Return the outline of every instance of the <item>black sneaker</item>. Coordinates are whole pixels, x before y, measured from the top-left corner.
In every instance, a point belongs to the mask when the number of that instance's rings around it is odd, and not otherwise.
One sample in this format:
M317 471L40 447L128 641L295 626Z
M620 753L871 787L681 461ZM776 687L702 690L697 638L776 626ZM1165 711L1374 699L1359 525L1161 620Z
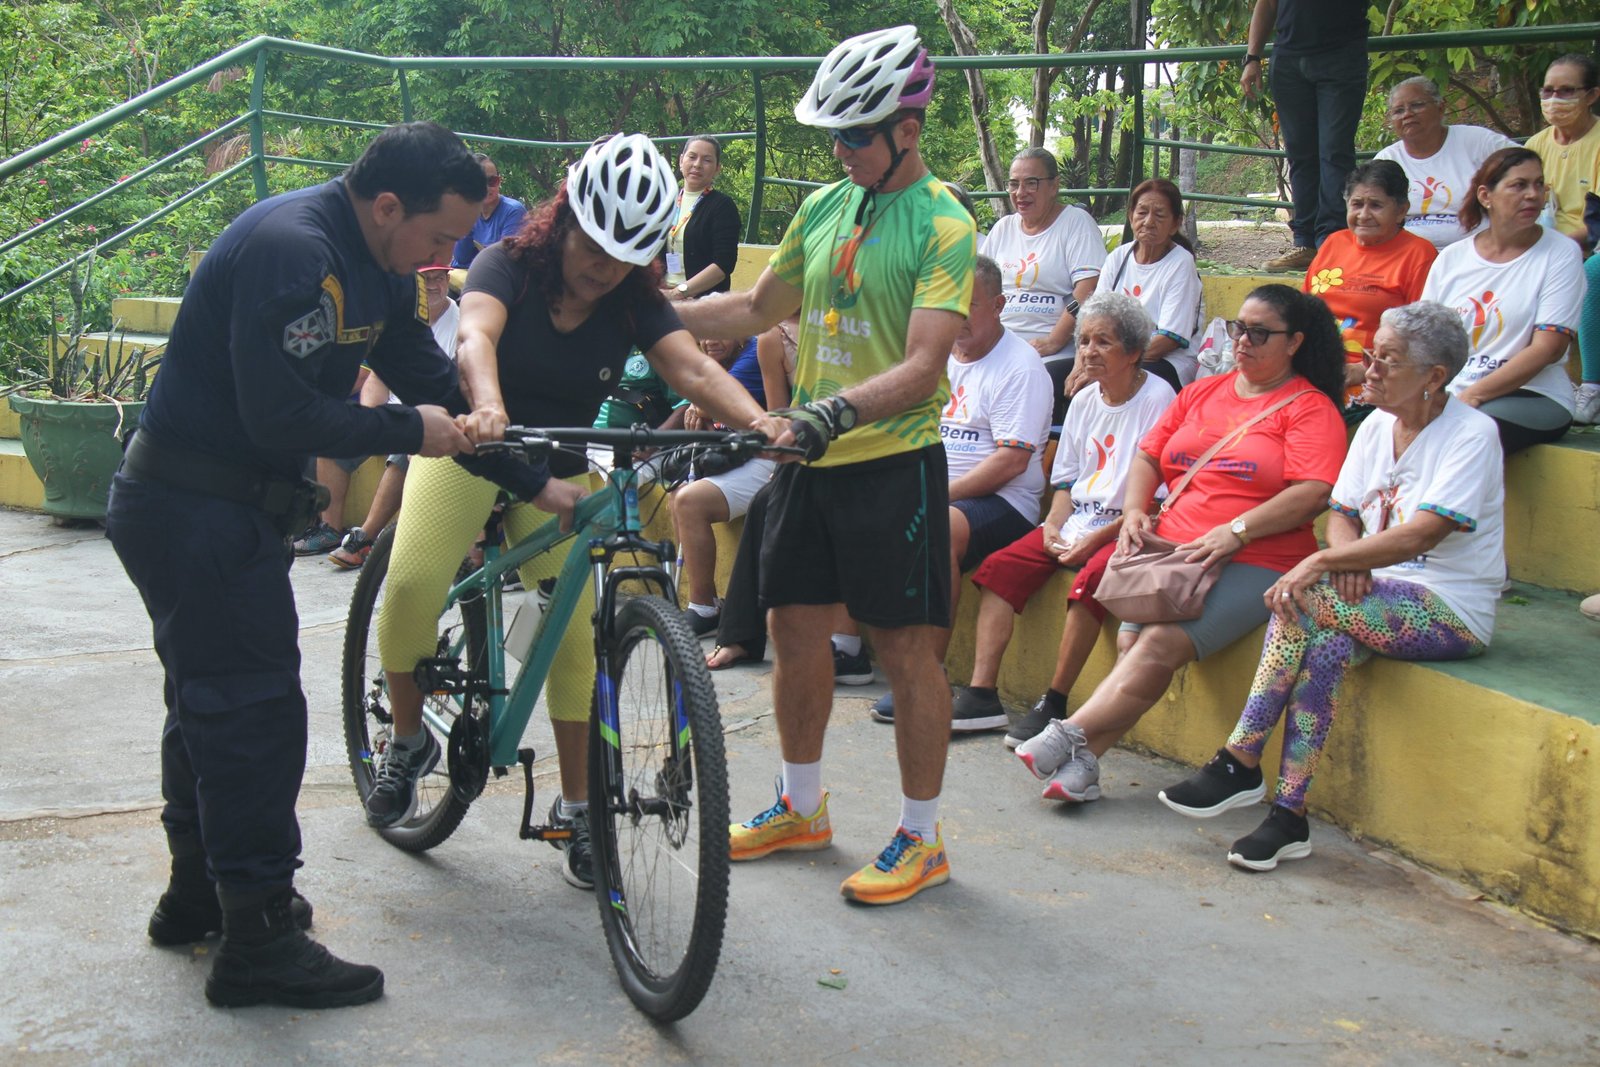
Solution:
M568 883L580 889L592 890L594 886L592 867L591 839L587 809L580 810L569 816L562 816L560 808L562 800L558 797L550 810L548 821L552 826L570 828L573 834L567 841L552 842L565 853L562 875Z
M424 744L416 750L401 750L391 741L372 790L367 799L366 812L368 825L377 828L393 826L409 818L415 807L415 789L418 779L432 772L439 763L442 750L431 732L423 726Z
M224 936L205 986L205 996L214 1006L235 1007L269 1003L308 1009L332 1008L366 1003L383 995L384 979L379 968L342 961L298 928L290 906L290 891L283 890L252 901L236 900L225 905Z
M1009 718L997 694L992 691L979 692L970 687L962 686L955 689L952 701L952 731L957 733L976 732L1001 728L1009 725Z
M220 933L223 927L222 908L217 899L214 886L208 882L202 894L186 894L171 887L160 897L147 926L147 932L151 942L166 947L202 942L214 933ZM299 930L310 930L313 919L313 907L299 892L291 888L290 912Z
M1019 745L1041 733L1052 719L1064 717L1064 708L1060 715L1053 711L1043 695L1035 704L1016 724L1012 725L1005 735L1004 743L1007 748L1014 749Z
M851 655L845 654L837 646L833 647L834 679L836 683L851 686L861 686L870 684L875 680L872 664L864 651Z
M720 622L720 610L709 616L703 615L696 611L685 609L682 613L691 630L697 638L714 632L718 629Z
M1271 809L1267 818L1255 831L1235 842L1226 856L1228 861L1236 866L1255 871L1269 871L1274 869L1280 860L1303 858L1310 855L1309 826L1307 818L1275 803Z
M871 705L870 712L872 719L879 722L892 724L894 720L894 708L893 695L892 691L884 694Z
M1220 749L1213 758L1187 779L1158 793L1158 799L1172 810L1194 818L1210 818L1232 808L1257 803L1263 799L1265 790L1263 776L1259 768L1247 768L1225 749Z

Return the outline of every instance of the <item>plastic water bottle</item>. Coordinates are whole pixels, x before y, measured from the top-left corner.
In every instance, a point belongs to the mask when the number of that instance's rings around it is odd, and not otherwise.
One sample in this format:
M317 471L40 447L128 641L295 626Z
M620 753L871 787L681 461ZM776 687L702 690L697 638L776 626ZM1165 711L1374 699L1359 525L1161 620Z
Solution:
M505 651L520 663L525 662L539 630L540 624L550 604L557 579L551 577L540 580L533 589L525 592L519 599L506 634Z

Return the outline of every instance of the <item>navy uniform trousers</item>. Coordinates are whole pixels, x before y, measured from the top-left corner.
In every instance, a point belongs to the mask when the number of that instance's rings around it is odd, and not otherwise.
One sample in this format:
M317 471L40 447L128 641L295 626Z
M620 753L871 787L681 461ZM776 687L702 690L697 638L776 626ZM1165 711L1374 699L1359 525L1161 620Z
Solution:
M174 854L202 847L217 881L240 892L271 891L291 884L302 844L295 809L306 760L307 709L299 678L298 619L288 572L293 554L264 513L248 506L118 474L113 483L107 518L108 537L141 596L153 624L155 648L165 670L166 717L161 746L163 819Z

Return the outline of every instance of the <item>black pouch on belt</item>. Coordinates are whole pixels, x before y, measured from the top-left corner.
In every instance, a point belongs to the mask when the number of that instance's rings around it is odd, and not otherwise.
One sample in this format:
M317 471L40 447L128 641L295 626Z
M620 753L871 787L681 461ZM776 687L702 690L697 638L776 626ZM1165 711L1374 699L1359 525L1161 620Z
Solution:
M132 478L162 482L183 490L207 494L252 507L264 512L282 537L291 537L301 532L329 505L329 489L309 479L289 479L241 466L207 455L161 444L142 431L134 433L125 450L123 469Z

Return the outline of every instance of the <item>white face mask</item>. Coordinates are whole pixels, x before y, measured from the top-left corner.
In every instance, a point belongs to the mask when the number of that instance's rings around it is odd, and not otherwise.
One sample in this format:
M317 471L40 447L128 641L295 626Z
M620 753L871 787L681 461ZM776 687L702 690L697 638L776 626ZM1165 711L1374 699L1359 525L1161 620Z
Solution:
M1547 99L1541 100L1541 110L1545 119L1552 125L1559 125L1570 121L1579 114L1580 110L1584 107L1583 100L1579 97L1571 100Z

